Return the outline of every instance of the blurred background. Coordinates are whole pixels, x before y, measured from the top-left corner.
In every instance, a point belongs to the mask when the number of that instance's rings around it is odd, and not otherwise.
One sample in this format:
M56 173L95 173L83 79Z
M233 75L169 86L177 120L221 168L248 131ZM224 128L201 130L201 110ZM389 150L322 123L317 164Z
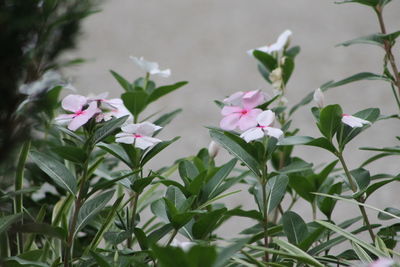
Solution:
M149 107L149 113L183 108L184 112L160 135L166 139L178 135L183 137L159 156L157 161L153 161L153 168L172 163L175 158L196 154L199 149L208 145L210 140L206 126L217 126L221 117L213 100L220 100L236 91L262 89L271 94L273 90L258 73L256 60L246 54L246 50L273 43L281 32L289 28L293 33L291 45L300 45L302 50L296 61L296 68L287 88L287 96L290 106L295 104L308 93L330 80L339 80L359 72L381 73L384 51L376 46L357 45L346 48L334 46L343 41L380 31L375 14L367 7L353 4L336 5L333 0L298 0L294 1L274 0L116 0L103 2L102 11L84 21L83 34L77 50L66 57L83 57L90 60L79 66L65 71L66 76L71 78L79 94L109 92L114 98L121 94L122 90L109 72L111 68L131 80L143 75L142 71L130 60L129 56L143 56L147 60L159 62L161 69L170 68L173 72L171 78L156 78L157 84L168 84L183 80L189 81L188 85ZM397 113L396 105L388 84L377 81L366 81L332 89L325 94L326 104L338 103L350 114L368 107L379 107L384 115ZM394 137L400 134L400 124L395 120L379 121L349 145L345 157L350 168L357 168L371 153L357 149L363 146L384 147L398 142ZM367 202L380 208L400 206L400 199L397 195L400 188L399 184L394 183L382 189ZM308 106L302 108L295 114L293 127L301 127L300 135L317 136L318 132ZM316 165L332 161L333 157L324 151L309 147L298 147L295 154ZM400 1L393 1L384 12L388 32L400 30ZM399 174L399 158L388 158L370 165L371 174L382 173ZM241 188L243 193L225 199L231 206L241 205L252 210L254 202L246 192L247 188ZM353 211L358 214L358 208L341 203L342 209L336 209L335 217L348 217ZM304 218L310 218L311 211L300 203L295 208ZM232 228L239 223L248 223L239 219L225 228L227 236L233 235ZM228 153L220 153L218 157L219 163L229 158ZM376 217L376 212L369 212L373 222ZM399 47L393 50L399 61Z

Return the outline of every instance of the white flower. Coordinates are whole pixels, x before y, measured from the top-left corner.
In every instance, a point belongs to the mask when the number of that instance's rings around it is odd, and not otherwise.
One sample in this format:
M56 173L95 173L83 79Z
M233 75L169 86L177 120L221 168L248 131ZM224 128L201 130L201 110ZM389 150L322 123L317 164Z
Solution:
M323 108L324 106L324 95L319 87L318 89L316 89L313 95L313 99L316 103L319 108Z
M217 155L220 149L220 147L215 141L211 141L208 147L208 152L211 158L215 158Z
M290 30L286 30L281 34L280 35L275 43L268 46L264 46L254 49L248 50L247 53L251 56L252 56L254 51L257 50L270 54L274 52L278 52L283 50L288 44L290 40L290 35L291 37L292 33Z
M33 82L26 84L21 85L19 89L20 93L28 95L35 95L51 89L58 85L62 85L62 81L61 76L58 72L51 70L46 72L45 72L41 78Z
M177 239L174 238L170 245L174 247L178 247L182 249L182 250L186 252L190 250L191 247L195 245L195 243L193 242L182 242Z
M283 135L283 131L280 129L272 127L271 126L274 121L275 117L275 114L270 110L269 110L261 112L257 117L258 126L257 126L246 131L241 134L240 137L244 139L247 143L248 142L262 138L264 135L271 136L278 139Z
M143 56L139 58L131 56L130 57L134 62L136 64L143 70L151 75L158 75L165 78L169 77L171 74L171 73L170 69L160 70L159 66L157 62L152 62L144 60Z
M88 103L95 101L97 102L102 112L97 115L96 118L96 122L101 122L102 120L107 121L111 119L112 117L119 118L127 115L131 116L130 112L127 109L124 105L122 100L118 98L110 99L106 99L108 96L108 92L106 92L99 95L92 97L88 97Z
M369 264L368 267L388 267L392 266L395 262L391 259L387 258L381 258Z
M129 144L133 144L137 147L143 150L156 144L162 141L162 140L152 137L153 133L163 127L161 127L153 124L149 122L142 122L144 123L132 124L128 124L121 127L122 132L116 135L116 142Z
M353 128L358 127L363 127L364 124L371 124L371 122L362 119L357 117L352 116L348 114L342 114L342 122L347 125Z

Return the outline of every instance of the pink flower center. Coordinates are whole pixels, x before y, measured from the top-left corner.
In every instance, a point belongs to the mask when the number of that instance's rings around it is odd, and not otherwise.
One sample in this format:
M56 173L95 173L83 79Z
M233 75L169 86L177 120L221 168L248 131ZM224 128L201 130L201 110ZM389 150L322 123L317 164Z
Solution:
M139 138L144 137L142 135L138 134L134 134L132 135L136 138Z
M343 117L347 116L351 116L348 114L342 114Z
M248 112L248 110L244 109L239 112L243 115L246 115Z
M78 111L74 113L75 116L73 117L79 116L85 114L85 111L81 110Z
M256 127L259 128L263 129L268 127L269 126L259 125Z

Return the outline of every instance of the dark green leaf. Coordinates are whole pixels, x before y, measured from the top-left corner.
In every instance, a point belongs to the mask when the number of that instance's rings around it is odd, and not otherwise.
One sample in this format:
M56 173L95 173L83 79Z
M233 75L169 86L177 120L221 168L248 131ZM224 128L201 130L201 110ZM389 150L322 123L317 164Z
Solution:
M126 108L133 114L136 119L140 113L144 110L148 103L148 95L146 92L142 91L133 91L131 92L127 92L123 94L122 94L121 98L123 101Z
M268 180L267 184L268 200L268 204L267 209L269 213L273 211L279 204L282 200L286 191L286 188L289 182L289 179L287 175L281 175L283 174L272 177Z
M131 83L129 82L124 78L117 73L111 70L110 71L111 73L117 81L125 90L125 91L129 92L133 91L133 88Z
M384 211L388 212L399 217L400 217L400 210L395 208L389 207L387 208L385 208ZM378 218L381 220L388 220L393 219L393 217L386 214L380 212L378 215Z
M22 218L22 213L18 213L18 214L9 215L0 217L0 234L8 230L9 227L14 223L18 221Z
M178 140L181 137L176 137L168 141L164 141L157 144L146 153L141 160L141 166L143 166L150 160L159 153L171 144Z
M338 46L349 46L355 44L371 44L380 46L384 46L385 41L387 41L390 43L394 41L400 34L400 31L399 31L389 34L384 34L378 33L365 36L354 39L338 44Z
M321 132L328 140L332 140L332 138L341 124L341 120L343 112L340 106L338 105L329 105L322 109L320 113L320 119L317 124L318 127Z
M122 117L121 118L113 119L104 123L103 126L96 130L94 136L94 143L96 143L96 144L112 134L120 127L122 126L124 122L128 119L129 115Z
M222 208L203 214L193 225L192 230L193 236L197 239L206 239L209 234L213 231L214 231L219 221L227 210L226 208Z
M155 101L161 97L174 91L187 84L189 82L184 81L183 82L179 82L172 85L162 86L158 88L157 88L150 94L148 99L148 103L154 102Z
M291 211L287 211L282 215L282 219L283 229L289 242L296 245L300 244L308 235L308 231L307 226L301 217L296 213Z
M63 164L56 160L52 157L46 154L39 152L33 151L30 153L30 157L42 171L43 171L58 185L72 194L75 195L77 183L74 177L71 173Z

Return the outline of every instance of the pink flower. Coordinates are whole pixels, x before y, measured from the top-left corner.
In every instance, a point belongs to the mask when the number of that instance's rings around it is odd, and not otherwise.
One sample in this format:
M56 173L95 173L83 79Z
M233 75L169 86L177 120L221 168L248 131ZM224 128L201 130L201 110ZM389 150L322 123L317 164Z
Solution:
M107 121L111 119L112 117L119 118L127 115L131 115L130 113L124 105L122 100L118 98L110 99L106 99L108 95L108 93L106 92L94 97L88 99L88 102L96 101L97 102L99 107L101 108L102 112L97 115L96 118L96 122L101 122L102 120Z
M348 114L342 114L342 122L347 125L353 128L358 127L363 127L364 124L371 124L371 122L362 119L357 117L352 116Z
M262 109L254 108L266 101L266 95L259 90L253 90L255 91L242 92L238 92L233 94L229 97L223 100L227 105L222 109L221 113L224 117L220 123L220 127L225 130L233 130L237 128L244 131L257 125L256 119L258 114L262 113Z
M97 106L96 102L87 103L87 98L83 96L79 95L67 95L62 101L62 109L72 112L74 113L70 114L62 114L55 118L56 122L63 124L68 124L68 129L74 131L89 121L94 115L100 111Z
M248 142L262 138L264 135L271 136L278 139L283 135L283 131L280 129L272 127L270 126L273 124L275 117L275 113L270 110L266 110L268 111L264 111L257 116L257 120L258 126L257 126L253 128L249 129L240 135L240 137L244 139L247 143Z
M137 124L128 124L121 127L122 133L118 133L116 136L116 142L128 144L134 144L134 146L144 150L145 149L154 145L162 141L162 140L152 137L153 133L163 127L161 127L153 124L149 122L144 122Z
M386 258L383 258L379 259L369 264L368 267L389 267L393 265L394 263L395 262L391 259Z

